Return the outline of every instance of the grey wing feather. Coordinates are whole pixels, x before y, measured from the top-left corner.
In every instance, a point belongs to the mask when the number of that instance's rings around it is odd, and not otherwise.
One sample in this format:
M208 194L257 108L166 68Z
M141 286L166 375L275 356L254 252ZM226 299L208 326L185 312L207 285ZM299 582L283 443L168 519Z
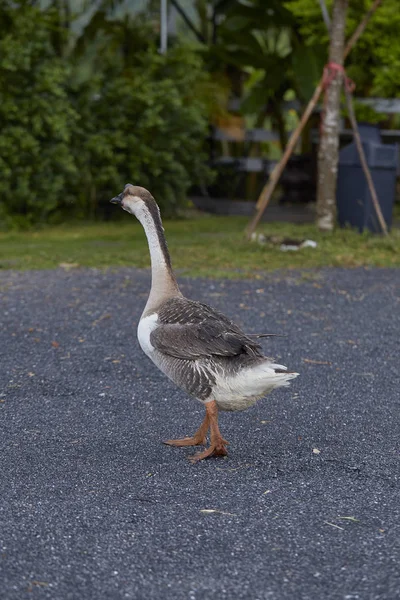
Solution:
M165 303L159 312L159 326L152 332L150 340L152 345L159 351L174 357L195 360L201 357L217 356L222 357L232 357L242 355L261 357L261 346L241 331L241 329L222 314L207 305L182 298L169 301Z

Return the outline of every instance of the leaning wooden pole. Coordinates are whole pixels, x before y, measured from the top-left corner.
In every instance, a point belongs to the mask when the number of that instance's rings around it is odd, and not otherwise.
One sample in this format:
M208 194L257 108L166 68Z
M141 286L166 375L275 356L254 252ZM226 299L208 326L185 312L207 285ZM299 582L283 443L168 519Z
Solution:
M297 127L291 136L284 153L279 162L275 167L270 175L268 182L264 187L257 202L257 210L249 224L246 231L247 237L249 239L257 226L272 195L283 171L299 139L303 129L312 113L316 105L323 90L322 78L315 90L313 95L307 106Z
M246 237L250 240L252 234L257 226L268 204L283 171L295 147L304 128L316 105L323 90L323 79L321 78L307 106L297 127L293 133L290 139L286 149L279 162L272 172L267 183L262 190L257 203L257 210L246 229ZM364 31L373 15L383 0L375 0L371 8L366 14L347 43L344 52L344 60L346 58Z
M371 197L381 230L384 235L388 234L387 226L381 210L379 201L369 167L366 158L364 150L359 132L354 110L351 93L345 85L345 93L349 119L353 130L354 138L363 171L366 178Z

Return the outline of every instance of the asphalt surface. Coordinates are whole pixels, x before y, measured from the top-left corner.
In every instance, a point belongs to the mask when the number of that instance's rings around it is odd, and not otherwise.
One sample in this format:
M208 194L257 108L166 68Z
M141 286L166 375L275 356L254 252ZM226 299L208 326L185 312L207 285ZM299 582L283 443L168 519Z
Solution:
M1 386L0 393L0 599L48 598L57 600L182 599L304 599L400 599L400 500L399 495L400 405L400 270L329 270L318 273L275 274L255 281L227 281L183 280L182 289L186 296L209 302L239 322L247 332L278 332L288 336L264 340L265 352L301 374L288 389L279 390L246 412L221 414L221 432L230 441L229 458L213 458L193 466L185 459L194 450L163 446L160 440L192 434L203 418L203 407L173 386L140 351L134 332L148 293L149 273L128 269L106 272L83 270L0 274L2 305L0 317Z

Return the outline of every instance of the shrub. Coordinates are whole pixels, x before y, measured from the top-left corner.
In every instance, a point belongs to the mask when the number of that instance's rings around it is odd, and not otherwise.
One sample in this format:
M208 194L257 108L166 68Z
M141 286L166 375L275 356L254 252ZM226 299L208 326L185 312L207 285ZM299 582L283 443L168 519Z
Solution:
M98 76L95 90L92 81L88 89L77 97L77 107L82 119L74 140L81 178L79 188L80 205L89 213L106 211L109 199L122 189L123 185L129 182L149 188L157 199L165 214L172 214L185 202L187 189L193 184L204 182L209 176L205 155L202 150L208 127L206 111L201 90L205 80L200 59L193 53L178 48L171 50L165 57L150 48L135 58L133 65L126 67L122 61L115 61L115 55Z
M72 44L71 32L60 28L60 15L52 9L42 11L25 2L16 4L8 0L0 6L0 28L6 32L0 42L0 220L4 226L25 226L73 215L82 217L107 216L109 201L128 182L148 187L157 198L165 214L173 214L184 204L189 186L207 181L210 174L202 148L207 132L207 100L203 95L209 81L202 69L202 61L195 51L185 48L171 49L166 56L159 55L155 45L156 36L140 19L110 22L99 17L92 37L85 31L82 44Z
M68 69L64 61L56 55L51 39L57 24L57 15L52 10L43 12L25 3L17 7L5 1L0 8L0 27L4 34L0 40L0 221L8 225L26 225L45 220L56 210L61 197L68 193L68 182L76 173L74 160L70 152L71 131L76 123L77 115L71 106L66 90Z

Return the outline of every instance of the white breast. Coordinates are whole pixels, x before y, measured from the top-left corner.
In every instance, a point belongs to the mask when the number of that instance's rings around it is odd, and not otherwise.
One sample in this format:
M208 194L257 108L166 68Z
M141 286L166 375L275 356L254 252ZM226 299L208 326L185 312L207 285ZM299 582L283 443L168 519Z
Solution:
M150 341L150 336L153 330L157 327L158 317L158 313L154 313L150 315L141 319L138 326L137 334L139 343L144 353L148 356L155 350Z

